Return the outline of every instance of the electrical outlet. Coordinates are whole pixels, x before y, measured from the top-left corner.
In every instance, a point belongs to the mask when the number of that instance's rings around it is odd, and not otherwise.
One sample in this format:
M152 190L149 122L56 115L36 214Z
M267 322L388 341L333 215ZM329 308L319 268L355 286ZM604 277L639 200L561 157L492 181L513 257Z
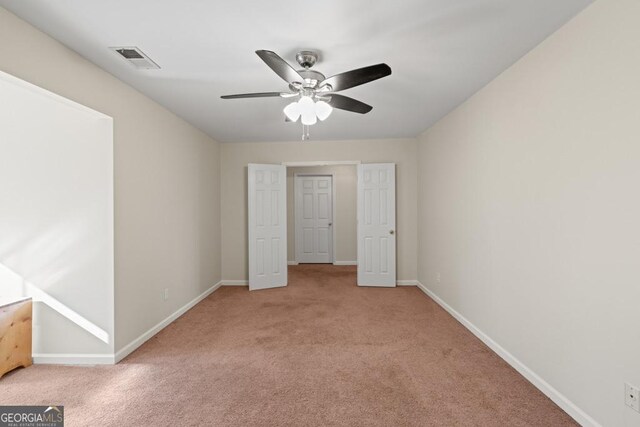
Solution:
M170 289L166 288L164 289L163 298L165 301L169 299L169 290Z
M638 412L640 412L640 389L632 385L625 383L625 401L626 405Z
M441 274L439 273L437 273L436 278L437 283L441 283Z

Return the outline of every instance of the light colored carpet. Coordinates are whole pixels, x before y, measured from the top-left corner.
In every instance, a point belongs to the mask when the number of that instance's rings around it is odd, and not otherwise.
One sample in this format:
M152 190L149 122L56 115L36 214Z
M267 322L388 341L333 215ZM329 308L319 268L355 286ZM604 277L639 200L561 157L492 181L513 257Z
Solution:
M88 367L36 366L15 371L0 380L0 404L64 404L67 426L154 426L175 425L248 426L548 426L576 425L568 416L418 289L409 287L386 289L355 287L356 268L324 265L301 265L290 268L290 284L287 288L250 292L245 288L221 288L116 366Z

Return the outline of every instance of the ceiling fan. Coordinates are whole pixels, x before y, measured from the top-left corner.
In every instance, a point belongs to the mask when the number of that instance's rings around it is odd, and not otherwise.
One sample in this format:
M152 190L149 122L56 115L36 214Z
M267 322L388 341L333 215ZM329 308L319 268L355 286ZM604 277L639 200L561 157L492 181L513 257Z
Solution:
M297 52L296 59L302 69L297 71L284 60L274 52L267 50L259 50L255 53L279 76L289 84L290 92L268 92L226 95L220 98L228 99L274 97L297 99L285 107L284 111L287 121L295 122L300 118L303 128L303 139L309 139L308 127L316 123L317 119L324 120L328 118L334 108L362 114L368 113L373 107L360 101L335 93L382 78L391 74L391 68L386 64L382 63L341 73L328 78L318 71L311 69L319 59L317 53L310 51Z

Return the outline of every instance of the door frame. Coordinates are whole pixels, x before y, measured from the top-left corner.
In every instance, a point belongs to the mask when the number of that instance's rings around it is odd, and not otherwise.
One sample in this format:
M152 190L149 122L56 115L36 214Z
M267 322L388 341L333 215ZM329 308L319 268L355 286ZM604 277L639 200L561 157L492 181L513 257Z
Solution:
M289 167L303 167L322 166L345 165L358 165L362 163L360 160L350 160L348 161L300 161L282 162L279 164Z
M311 176L331 176L332 182L332 228L331 232L332 236L332 247L331 264L335 265L336 259L336 202L335 204L336 196L336 184L335 173L294 173L293 177L294 181L293 199L294 227L293 244L294 242L294 261L296 265L299 264L297 242L297 233L299 222L297 211L298 183L298 177ZM316 167L320 165L312 165ZM294 166L286 166L290 168Z

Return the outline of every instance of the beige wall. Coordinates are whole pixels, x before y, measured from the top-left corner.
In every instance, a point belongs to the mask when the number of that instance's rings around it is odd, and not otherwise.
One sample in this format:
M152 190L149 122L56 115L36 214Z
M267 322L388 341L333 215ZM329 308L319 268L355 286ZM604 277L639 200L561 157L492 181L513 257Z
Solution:
M276 164L284 161L357 160L368 163L377 162L392 162L397 164L397 246L398 280L415 280L417 272L415 253L417 249L416 231L416 217L417 213L416 190L417 169L415 139L392 140L338 141L323 142L317 141L270 143L244 143L222 144L222 243L224 249L222 255L223 276L224 280L246 280L248 276L247 267L247 163L267 163Z
M640 3L636 0L597 1L482 90L422 135L419 144L419 280L523 363L598 422L607 426L639 426L640 415L624 405L624 381L640 386L640 77Z
M0 7L0 69L114 118L115 234L115 314L116 351L124 346L220 280L220 241L219 144L183 120L7 11ZM163 288L169 288L170 298L165 303L162 299Z
M600 0L420 137L418 145L414 139L400 140L219 144L158 105L0 7L0 69L115 118L116 350L129 342L221 279L246 279L246 164L288 161L351 160L397 163L398 279L420 281L566 397L604 426L637 426L640 415L623 405L623 382L640 385L639 279L640 205L637 186L640 181L640 48L640 3L634 0ZM161 301L162 289L170 288L170 301Z
M333 165L329 166L303 167L287 167L287 227L288 261L295 261L295 229L294 178L295 174L333 174L335 192L333 196L335 203L335 217L333 221L335 236L335 261L340 262L355 262L357 258L357 170L355 165Z

